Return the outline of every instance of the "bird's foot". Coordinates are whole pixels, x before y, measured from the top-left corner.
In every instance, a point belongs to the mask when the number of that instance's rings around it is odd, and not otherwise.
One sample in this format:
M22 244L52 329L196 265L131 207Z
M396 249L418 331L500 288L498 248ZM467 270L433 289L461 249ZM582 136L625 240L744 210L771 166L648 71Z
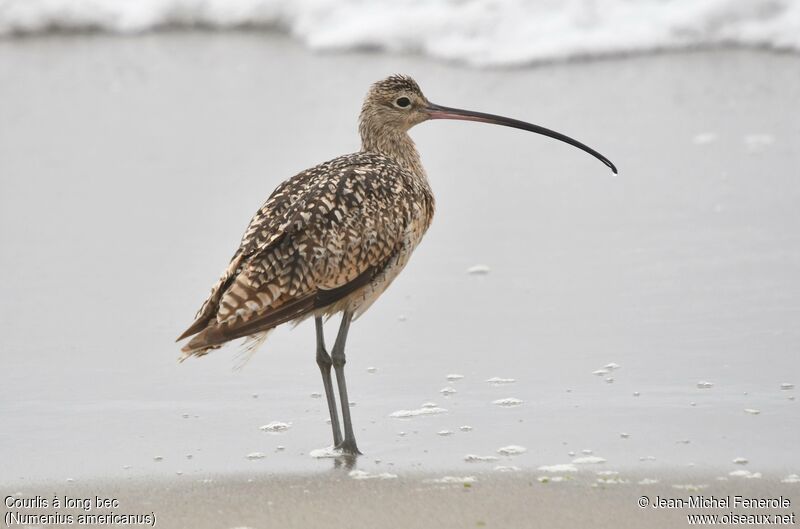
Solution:
M353 456L362 455L358 448L354 439L346 439L334 447L335 449L341 451L342 455Z

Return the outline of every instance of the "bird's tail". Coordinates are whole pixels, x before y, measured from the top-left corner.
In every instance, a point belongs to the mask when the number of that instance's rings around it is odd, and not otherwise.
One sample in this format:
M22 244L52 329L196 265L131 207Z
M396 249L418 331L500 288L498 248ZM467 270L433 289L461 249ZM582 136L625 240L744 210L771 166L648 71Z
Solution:
M209 336L207 332L211 329L206 329L199 333L181 349L182 354L179 359L180 363L193 356L201 357L207 354L210 350L222 348L222 344L209 345L209 341L213 340L213 336ZM237 359L235 369L240 369L249 361L252 356L263 344L272 329L261 332L246 337L242 343L241 348L237 355Z

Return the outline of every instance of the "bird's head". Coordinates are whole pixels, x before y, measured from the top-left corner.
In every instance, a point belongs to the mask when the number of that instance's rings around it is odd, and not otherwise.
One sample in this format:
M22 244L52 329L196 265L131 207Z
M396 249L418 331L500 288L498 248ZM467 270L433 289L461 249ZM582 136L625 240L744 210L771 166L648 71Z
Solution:
M362 125L367 124L373 129L395 130L405 132L412 127L430 118L426 110L430 104L422 92L418 84L411 77L403 75L394 75L372 84L363 104L360 119Z
M540 126L514 119L496 115L438 105L431 102L425 97L416 81L405 75L394 75L373 84L364 101L360 117L360 127L363 139L367 135L390 136L395 133L404 133L414 126L425 121L435 119L445 119L474 121L511 127L540 134L565 142L590 154L601 161L616 174L617 170L612 162L595 150L568 136Z

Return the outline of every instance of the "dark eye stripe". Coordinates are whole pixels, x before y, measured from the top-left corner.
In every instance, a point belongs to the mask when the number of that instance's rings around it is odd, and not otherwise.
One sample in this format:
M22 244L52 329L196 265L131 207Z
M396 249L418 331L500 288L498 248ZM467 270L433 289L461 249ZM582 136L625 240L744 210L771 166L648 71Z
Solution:
M409 98L405 97L401 97L396 100L396 102L397 106L402 107L407 107L411 104Z

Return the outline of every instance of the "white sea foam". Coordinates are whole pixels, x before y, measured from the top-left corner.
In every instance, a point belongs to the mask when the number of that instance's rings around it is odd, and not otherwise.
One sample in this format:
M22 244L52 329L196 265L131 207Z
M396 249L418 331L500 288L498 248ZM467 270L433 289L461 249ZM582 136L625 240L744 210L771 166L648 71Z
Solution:
M464 457L464 461L469 463L482 462L493 462L498 460L498 457L494 456L481 456L473 454L469 454Z
M343 451L332 446L322 448L314 449L309 452L309 456L313 458L319 459L330 458L339 458L345 455Z
M526 452L527 450L526 448L518 445L511 445L502 447L497 450L497 453L507 456L518 455Z
M793 0L617 0L471 0L391 1L329 0L0 0L0 34L40 33L56 29L62 31L100 30L113 33L128 34L173 27L208 27L216 29L250 28L279 30L288 33L314 50L366 48L415 53L477 65L516 65L539 61L730 44L800 51L800 2Z
M435 479L427 480L432 483L447 484L471 484L477 481L474 476L443 476L445 477Z
M572 464L598 464L605 463L606 459L596 456L584 456L573 459Z
M493 377L486 380L487 383L494 385L510 384L516 382L516 379L512 378Z
M741 477L751 479L757 479L762 477L762 474L759 472L753 472L746 470L737 470L729 472L729 476L737 477Z
M537 477L537 479L540 483L561 482L565 480L566 479L562 476L541 476Z
M537 469L544 472L557 473L577 472L578 468L573 464L568 463L564 464L557 464L541 466Z
M507 398L499 399L493 401L492 403L498 406L505 407L512 407L519 406L524 403L522 400L512 397Z
M425 415L431 415L445 413L448 411L446 409L434 406L428 406L424 405L421 408L412 410L399 410L392 413L389 416L393 418L410 418Z
M292 423L288 422L273 421L260 427L260 430L272 433L277 433L284 432L291 428Z
M366 471L358 470L351 470L348 475L353 479L359 480L372 479L397 479L397 474L387 473L388 472L375 474Z

